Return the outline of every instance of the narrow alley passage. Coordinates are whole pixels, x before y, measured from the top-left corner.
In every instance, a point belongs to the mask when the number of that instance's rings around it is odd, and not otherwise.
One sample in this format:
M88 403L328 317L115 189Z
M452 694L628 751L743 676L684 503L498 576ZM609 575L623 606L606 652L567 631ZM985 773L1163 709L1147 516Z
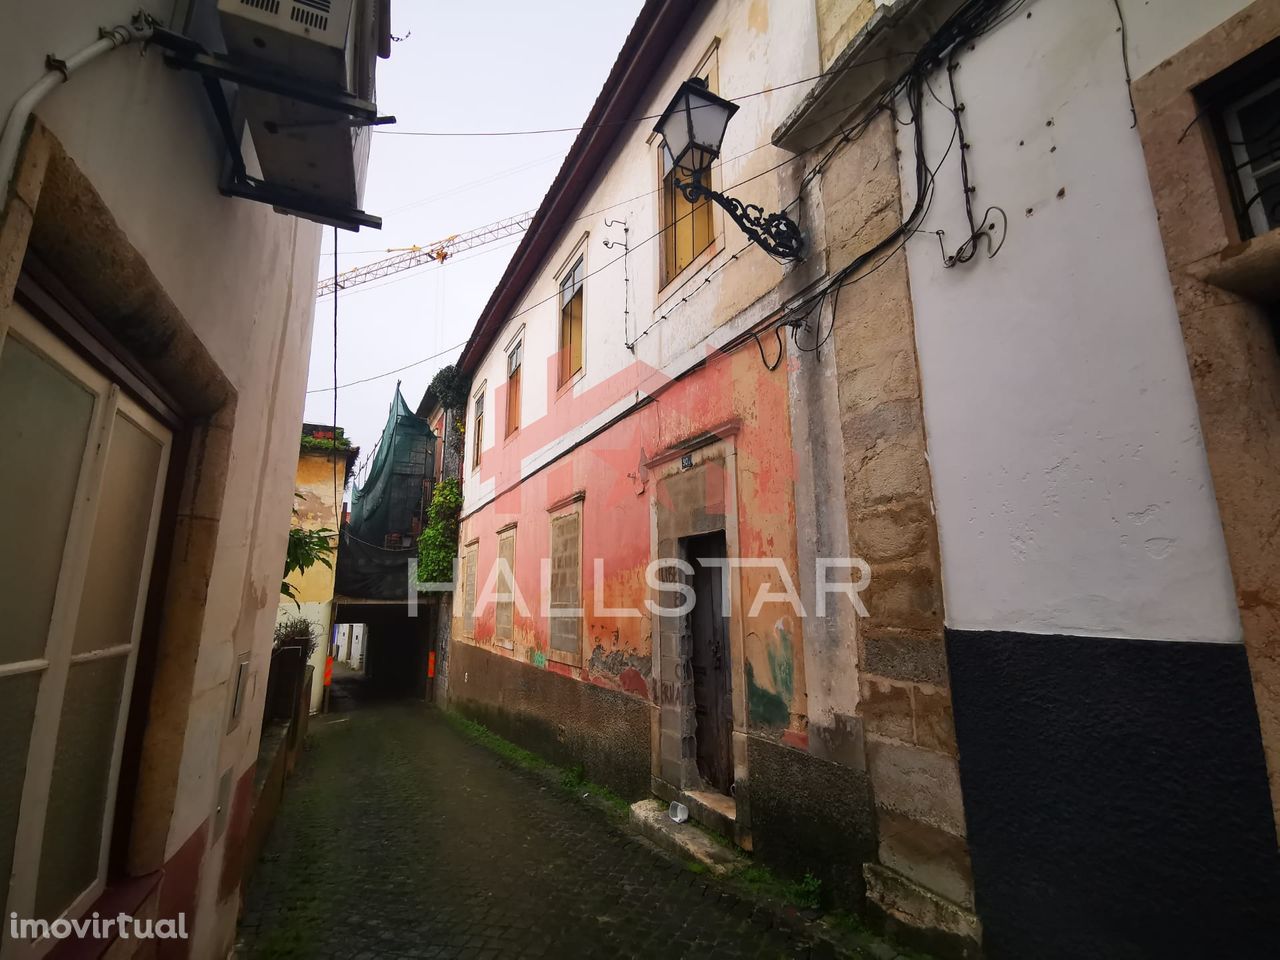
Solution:
M321 960L450 957L802 957L831 955L829 945L804 942L707 878L670 861L538 777L510 765L451 727L440 712L419 703L376 704L316 718L296 777L291 780L261 863L250 881L240 929L241 957Z

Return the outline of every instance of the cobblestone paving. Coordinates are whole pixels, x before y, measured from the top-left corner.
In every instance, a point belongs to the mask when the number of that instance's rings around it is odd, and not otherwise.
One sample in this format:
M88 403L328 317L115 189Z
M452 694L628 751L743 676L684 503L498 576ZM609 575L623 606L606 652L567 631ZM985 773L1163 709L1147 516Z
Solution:
M264 855L250 883L240 929L240 955L249 958L294 957L321 960L345 958L652 957L763 958L832 956L830 945L810 943L771 923L771 915L664 857L605 818L534 775L511 766L454 730L436 710L417 704L386 704L314 719L309 743L287 792Z

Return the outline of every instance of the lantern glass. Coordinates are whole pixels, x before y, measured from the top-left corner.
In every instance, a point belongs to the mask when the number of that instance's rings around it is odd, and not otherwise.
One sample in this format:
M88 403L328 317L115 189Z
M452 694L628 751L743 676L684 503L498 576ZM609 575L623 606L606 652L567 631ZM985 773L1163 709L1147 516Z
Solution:
M655 130L662 138L667 165L678 169L696 181L719 155L727 123L739 106L710 92L700 77L683 82L657 123Z

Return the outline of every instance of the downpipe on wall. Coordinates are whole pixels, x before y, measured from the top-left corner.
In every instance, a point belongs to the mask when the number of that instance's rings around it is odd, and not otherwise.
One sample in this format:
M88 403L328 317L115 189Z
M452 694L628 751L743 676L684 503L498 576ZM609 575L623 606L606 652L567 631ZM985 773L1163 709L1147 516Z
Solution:
M155 22L147 13L141 12L134 15L130 24L99 29L99 39L63 60L51 54L46 57L47 71L13 105L0 138L0 174L3 178L4 189L0 196L0 205L6 202L13 179L24 132L29 119L41 100L60 84L69 81L71 74L104 54L123 46L148 40L152 34Z

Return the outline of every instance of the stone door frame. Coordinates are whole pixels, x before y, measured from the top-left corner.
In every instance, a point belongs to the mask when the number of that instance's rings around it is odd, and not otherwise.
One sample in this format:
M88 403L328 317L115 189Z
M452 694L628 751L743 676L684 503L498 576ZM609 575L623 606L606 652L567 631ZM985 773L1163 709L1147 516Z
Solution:
M689 657L689 616L651 615L653 667L658 702L653 737L651 782L654 793L664 799L686 801L694 818L733 837L740 845L750 847L748 794L746 681L741 582L738 569L728 570L730 678L733 725L732 735L733 788L731 798L737 817L733 820L700 803L696 794L708 792L698 772L693 734L694 708ZM665 451L644 463L650 483L651 561L683 559L681 540L688 536L724 531L727 557L740 556L736 454L736 420ZM683 474L702 477L702 482L691 481L689 499L677 505L667 502L663 484ZM652 605L675 604L680 595L665 597L650 584L649 599ZM719 471L719 481L709 470Z

